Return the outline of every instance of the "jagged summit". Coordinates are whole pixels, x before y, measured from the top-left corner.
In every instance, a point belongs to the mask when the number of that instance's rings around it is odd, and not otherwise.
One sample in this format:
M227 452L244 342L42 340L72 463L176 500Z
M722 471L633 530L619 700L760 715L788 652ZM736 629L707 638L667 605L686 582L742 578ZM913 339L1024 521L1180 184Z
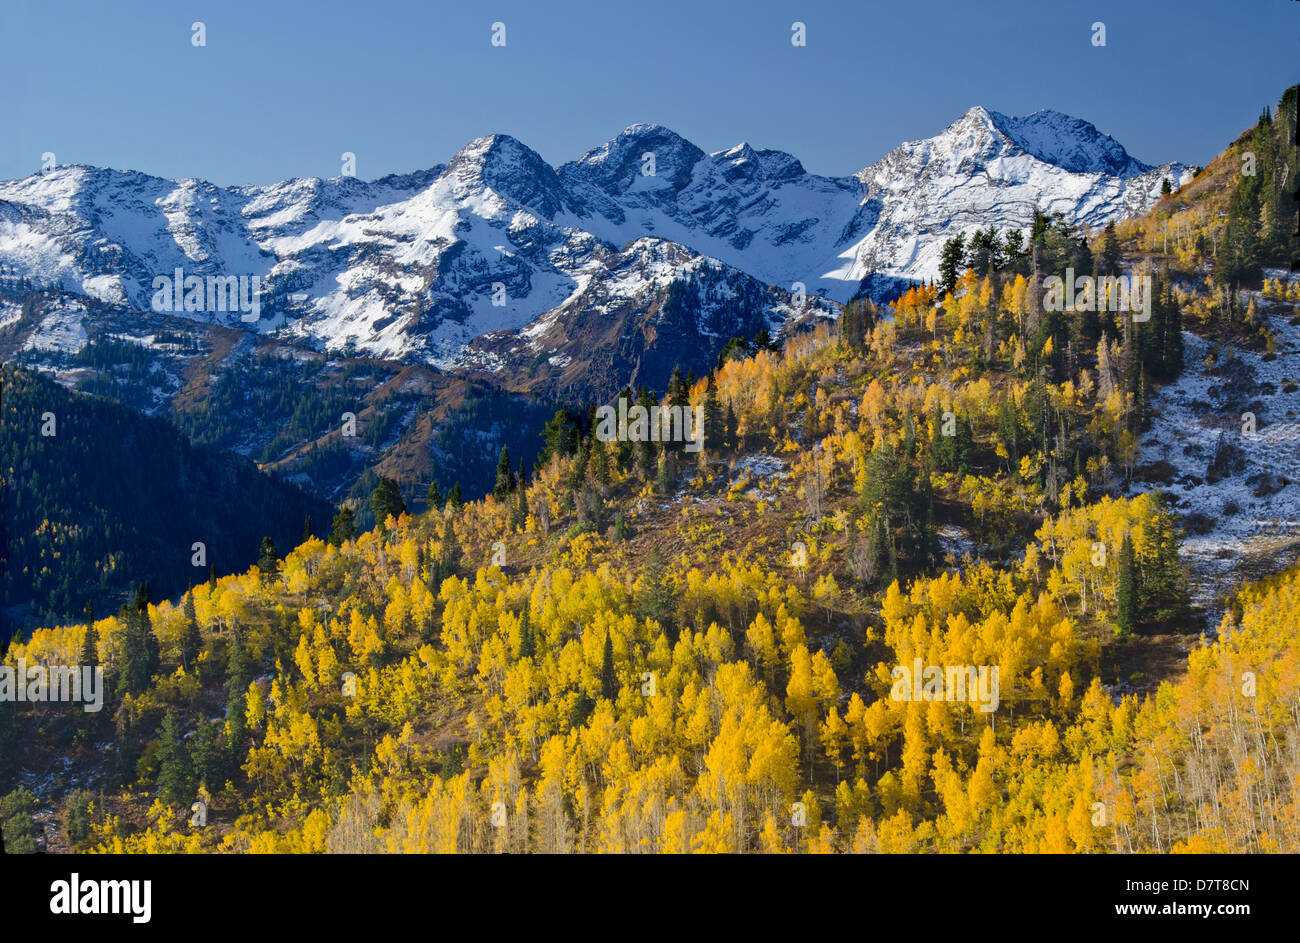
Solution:
M996 112L987 112L993 125L1024 151L1041 160L1075 173L1099 173L1126 178L1137 176L1150 171L1152 167L1135 159L1113 138L1101 132L1091 122L1048 109L1042 109L1028 116L1012 117Z
M253 330L288 330L325 349L352 345L376 355L453 367L464 363L477 336L518 330L544 336L538 325L573 309L576 297L640 297L623 269L618 288L593 286L616 277L609 268L620 248L648 236L678 246L682 269L703 257L719 262L725 279L747 278L787 293L799 282L809 294L843 302L866 284L935 277L942 241L957 232L1029 227L1036 209L1062 213L1070 223L1092 225L1143 212L1157 200L1163 179L1178 186L1191 172L1177 163L1149 168L1088 122L1049 110L1014 118L977 105L930 139L905 143L852 177L810 174L794 155L744 143L710 154L664 125L640 122L556 169L511 134L494 133L471 140L444 165L367 182L352 177L296 178L264 186L223 187L198 179L170 180L135 172L72 165L0 184L0 265L38 283L114 304L147 308L154 276L181 268L194 275L258 275L270 300ZM242 327L229 313L195 311L184 316Z

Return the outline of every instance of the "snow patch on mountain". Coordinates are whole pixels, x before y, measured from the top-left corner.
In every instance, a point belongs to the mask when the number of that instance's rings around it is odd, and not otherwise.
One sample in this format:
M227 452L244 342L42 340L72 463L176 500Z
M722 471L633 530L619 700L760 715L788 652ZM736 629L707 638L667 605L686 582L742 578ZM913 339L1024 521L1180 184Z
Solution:
M1185 331L1185 370L1177 381L1161 389L1154 399L1154 420L1140 442L1142 463L1167 462L1174 470L1169 482L1162 485L1189 524L1182 555L1192 575L1192 600L1207 609L1215 626L1223 610L1223 596L1243 579L1272 572L1300 553L1300 358L1300 326L1293 324L1290 305L1271 306L1256 294L1256 300L1276 342L1275 359L1245 350L1229 350ZM1243 433L1245 411L1256 415L1256 433ZM1207 473L1219 452L1222 478Z

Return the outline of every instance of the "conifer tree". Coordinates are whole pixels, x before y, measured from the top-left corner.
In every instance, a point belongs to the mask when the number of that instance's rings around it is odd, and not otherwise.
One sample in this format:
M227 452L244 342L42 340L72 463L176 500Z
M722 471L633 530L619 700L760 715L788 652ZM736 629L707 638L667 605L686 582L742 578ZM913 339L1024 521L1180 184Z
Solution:
M1101 274L1105 277L1120 275L1121 250L1114 221L1110 220L1104 230L1100 260Z
M217 788L222 781L222 769L221 756L216 737L215 725L200 716L190 747L190 768L198 785L211 791Z
M725 447L732 450L739 449L740 445L738 430L739 423L738 418L730 401L728 401L724 421L724 443Z
M529 511L527 493L527 488L523 481L522 466L515 501L511 511L511 522L513 526L521 530L526 526Z
M608 629L605 634L601 674L602 696L612 701L616 698L618 689L613 659L613 653L612 640Z
M170 805L188 800L192 788L190 759L182 738L181 724L174 710L170 709L164 715L159 733L159 761L157 782L159 798Z
M348 541L355 539L357 532L354 513L350 507L344 506L339 509L334 518L329 539L329 543L335 546L339 546Z
M664 630L668 638L675 643L677 639L677 628L675 624L675 615L676 607L674 595L668 582L667 563L657 549L653 549L648 557L644 573L644 588L637 598L637 613L640 618L647 618L656 621Z
M274 541L270 536L265 536L262 541L257 566L264 576L268 578L274 577L278 571L279 553Z
M91 666L99 664L98 645L98 636L95 624L93 602L88 602L86 609L87 626L80 657L80 665L85 666Z
M520 613L520 638L518 658L532 657L536 655L536 645L528 607L526 604Z
M1118 577L1116 623L1117 633L1122 636L1130 636L1137 629L1140 586L1136 560L1131 536L1126 534L1121 545L1118 563Z
M497 464L493 493L498 500L504 500L514 489L516 484L507 447L503 443Z
M457 538L453 522L449 519L444 525L442 536L442 543L438 569L440 581L454 575L458 571L461 559L461 550Z
M184 609L185 623L182 629L180 644L180 650L182 667L189 673L193 670L202 649L202 639L197 620L192 592L185 596Z
M959 233L944 242L939 269L940 278L939 287L939 298L955 291L957 280L965 265L965 234Z
M706 388L703 413L704 421L703 435L705 447L715 451L721 451L725 446L726 434L724 417L721 407L714 378L710 375Z
M386 522L389 517L398 518L406 511L405 505L396 481L381 476L370 498L370 503L375 519L376 524L382 529L386 526Z

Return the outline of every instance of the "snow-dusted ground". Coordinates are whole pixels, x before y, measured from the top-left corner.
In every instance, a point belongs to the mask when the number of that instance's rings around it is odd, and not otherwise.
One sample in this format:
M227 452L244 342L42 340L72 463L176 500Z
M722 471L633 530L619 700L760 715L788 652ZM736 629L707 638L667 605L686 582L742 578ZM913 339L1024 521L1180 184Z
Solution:
M968 531L957 525L948 524L938 527L937 535L942 552L946 555L951 554L954 559L960 561L967 553L973 556L978 553L978 548Z
M84 322L87 312L85 306L79 302L72 302L60 306L46 314L38 327L25 342L24 349L34 349L49 352L72 354L78 353L87 343L87 334Z
M1210 530L1202 535L1189 532L1182 550L1191 575L1193 602L1206 607L1214 627L1223 611L1223 597L1242 581L1279 569L1300 554L1300 389L1284 393L1284 383L1300 383L1300 326L1291 325L1292 305L1265 302L1256 294L1261 313L1276 341L1276 358L1268 362L1258 353L1220 348L1213 367L1204 362L1216 345L1185 331L1185 371L1178 381L1162 389L1153 400L1160 413L1141 442L1141 461L1146 464L1164 460L1176 469L1173 481L1164 487L1185 516L1199 514L1208 519ZM1212 484L1206 478L1220 438L1241 449L1242 463L1239 470ZM1243 434L1243 412L1256 414L1256 434Z

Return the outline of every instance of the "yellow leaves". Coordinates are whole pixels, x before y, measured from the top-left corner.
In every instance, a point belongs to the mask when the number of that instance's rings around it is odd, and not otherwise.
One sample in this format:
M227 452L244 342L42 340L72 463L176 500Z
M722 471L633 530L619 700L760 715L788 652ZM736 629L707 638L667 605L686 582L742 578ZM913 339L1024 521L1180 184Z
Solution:
M828 760L838 769L842 761L842 755L848 736L848 726L840 716L836 707L832 706L826 720L822 723L819 734L822 745Z
M295 652L294 659L296 665L303 676L308 687L315 689L318 685L315 660L312 654L311 647L308 635L304 634L299 637L298 645Z
M245 721L247 727L251 730L260 731L265 723L267 708L266 701L260 685L255 682L251 682L246 694Z
M1055 756L1060 748L1060 738L1054 725L1048 720L1019 727L1012 739L1011 752L1016 756L1038 760L1046 760Z
M399 737L395 738L390 734L385 736L376 747L375 755L379 768L394 773L405 766L410 755L412 739L415 734L409 721L403 727Z

